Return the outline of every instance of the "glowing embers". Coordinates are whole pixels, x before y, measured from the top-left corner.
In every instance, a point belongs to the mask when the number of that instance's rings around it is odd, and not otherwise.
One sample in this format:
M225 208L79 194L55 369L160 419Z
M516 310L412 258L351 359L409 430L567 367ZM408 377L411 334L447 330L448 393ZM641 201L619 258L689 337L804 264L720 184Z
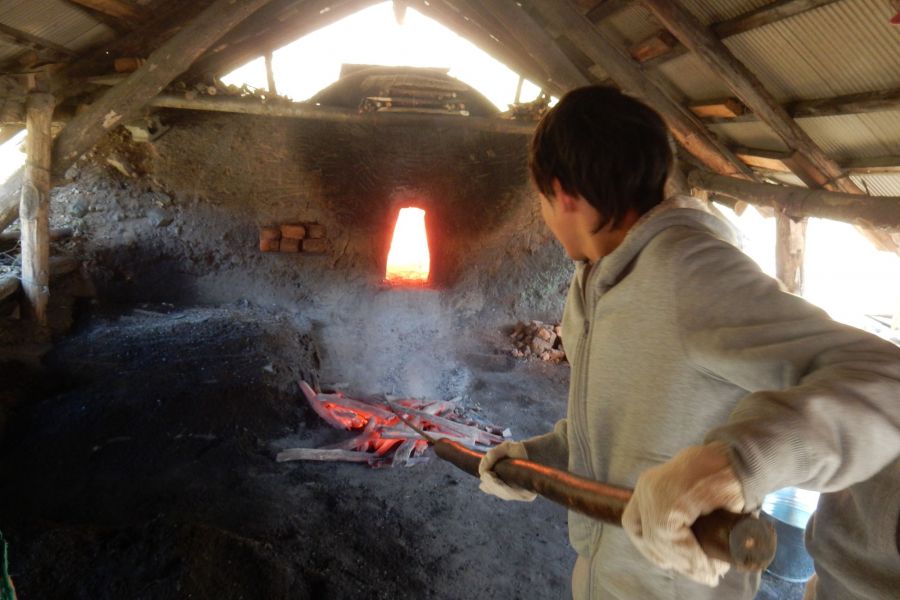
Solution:
M421 285L428 282L430 269L430 257L425 226L425 210L409 207L400 209L387 259L385 281L392 284L411 285Z

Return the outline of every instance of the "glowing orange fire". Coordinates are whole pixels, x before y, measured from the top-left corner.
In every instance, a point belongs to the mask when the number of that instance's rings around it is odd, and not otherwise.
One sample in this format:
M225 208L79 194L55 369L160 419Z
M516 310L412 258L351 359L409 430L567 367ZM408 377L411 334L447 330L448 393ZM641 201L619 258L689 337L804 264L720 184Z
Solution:
M385 280L392 283L424 283L428 281L430 266L430 258L424 221L425 210L409 207L400 209L395 227L391 245L388 255Z

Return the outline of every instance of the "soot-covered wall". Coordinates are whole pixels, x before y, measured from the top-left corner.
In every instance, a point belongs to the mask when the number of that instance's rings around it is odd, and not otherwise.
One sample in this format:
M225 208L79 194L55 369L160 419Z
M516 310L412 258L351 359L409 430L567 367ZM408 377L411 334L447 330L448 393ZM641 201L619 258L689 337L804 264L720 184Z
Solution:
M277 304L317 301L380 288L394 218L400 206L413 205L426 209L434 288L466 316L487 310L527 318L557 317L571 266L540 220L537 198L527 178L527 136L478 132L460 125L441 129L371 126L173 111L162 115L170 129L153 143L134 143L124 134L106 141L82 164L73 183L55 193L59 209L70 216L81 233L95 278L109 297L127 300L227 301L244 298ZM258 226L298 221L324 224L331 249L323 255L260 253Z

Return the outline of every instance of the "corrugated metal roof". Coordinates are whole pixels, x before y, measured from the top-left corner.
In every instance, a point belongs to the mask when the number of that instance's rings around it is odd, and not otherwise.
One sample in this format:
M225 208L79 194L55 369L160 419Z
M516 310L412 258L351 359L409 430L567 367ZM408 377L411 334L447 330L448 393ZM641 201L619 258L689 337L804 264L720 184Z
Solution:
M860 176L854 175L850 178L855 181L860 188L867 191L869 195L876 196L900 196L900 175L895 175L868 175Z
M615 33L629 45L647 38L661 28L646 8L638 3L633 3L632 5L618 12L602 22L600 26Z
M115 37L115 33L107 26L99 23L84 12L61 0L0 0L0 22L11 27L44 39L74 51L81 51L108 39ZM6 60L15 56L21 52L21 48L7 45L0 48L0 61Z
M726 123L709 125L709 129L721 137L728 146L737 146L772 151L786 151L787 147L778 135L764 123L758 121L741 123Z
M724 43L763 83L772 94L780 100L827 97L900 87L900 28L889 24L890 6L882 0L844 0L729 38Z
M682 0L680 3L705 24L718 23L744 14L772 3L771 0Z
M727 85L718 77L699 59L695 55L688 53L660 65L658 71L664 75L669 82L687 98L694 100L705 100L729 97L733 95Z
M900 155L900 111L798 119L800 125L827 155L837 160L895 155Z

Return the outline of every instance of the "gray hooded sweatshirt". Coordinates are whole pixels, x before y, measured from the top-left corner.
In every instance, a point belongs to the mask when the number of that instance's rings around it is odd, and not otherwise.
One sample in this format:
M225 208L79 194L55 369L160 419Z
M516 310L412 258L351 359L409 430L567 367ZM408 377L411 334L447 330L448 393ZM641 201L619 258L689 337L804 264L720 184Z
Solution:
M869 478L895 460L900 452L900 349L871 335L833 322L823 311L786 292L735 246L736 238L731 226L699 200L681 196L669 199L641 218L616 250L590 268L579 263L568 296L562 324L562 340L572 368L567 415L551 433L524 441L530 459L618 486L633 487L640 473L671 458L684 447L715 439L728 442L749 506L759 506L765 494L790 484L836 491ZM581 558L590 562L590 580L573 582L576 599L655 600L753 599L759 577L730 571L717 588L709 588L651 565L632 545L622 529L569 512L569 539ZM895 524L900 506L892 509Z

